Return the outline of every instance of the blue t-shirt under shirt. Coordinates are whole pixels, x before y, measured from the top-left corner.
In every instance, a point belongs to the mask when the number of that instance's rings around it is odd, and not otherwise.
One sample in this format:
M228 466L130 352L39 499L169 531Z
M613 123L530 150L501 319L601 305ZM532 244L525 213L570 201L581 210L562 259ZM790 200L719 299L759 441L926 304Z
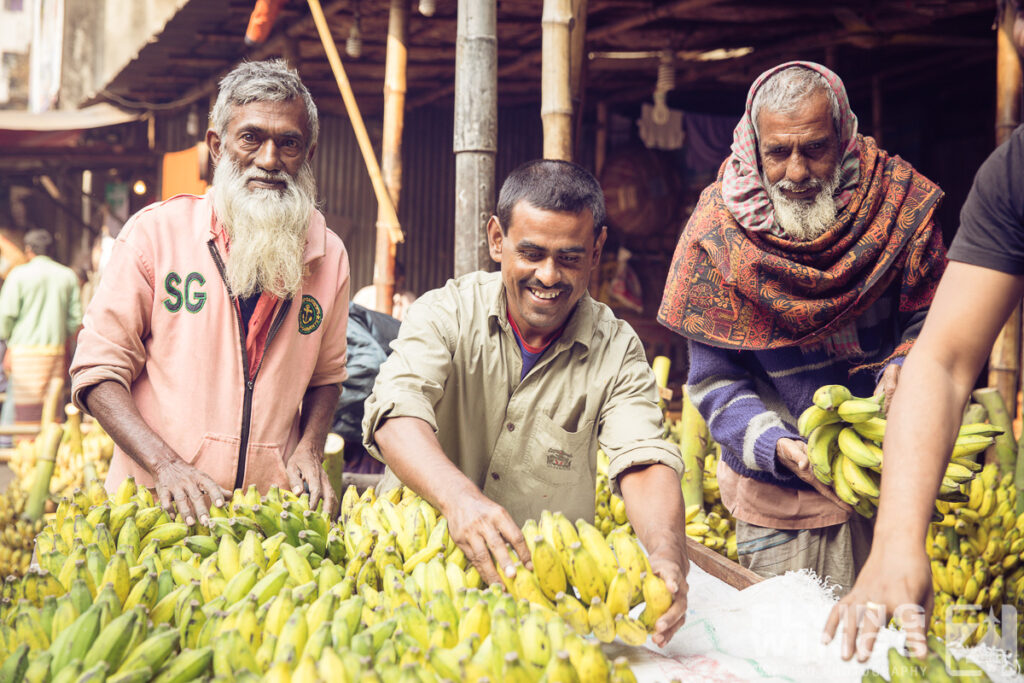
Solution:
M561 328L544 346L538 347L534 347L526 344L523 340L516 324L510 315L506 316L513 330L518 345L520 349L522 362L522 369L520 379L521 382L528 373L536 364L545 351L560 335L562 331Z

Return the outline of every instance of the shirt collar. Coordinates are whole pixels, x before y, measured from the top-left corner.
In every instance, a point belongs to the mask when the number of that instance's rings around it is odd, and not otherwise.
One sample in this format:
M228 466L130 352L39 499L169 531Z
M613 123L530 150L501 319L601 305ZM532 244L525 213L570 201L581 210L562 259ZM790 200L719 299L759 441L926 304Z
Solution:
M588 292L584 292L567 321L561 334L548 348L554 353L578 343L587 351L590 347L593 339L595 328L594 310L593 301ZM507 318L507 301L504 283L498 290L497 296L493 300L488 313L488 320L497 325L508 333L513 334Z
M306 243L304 250L303 263L308 264L323 257L326 252L326 223L324 217L318 210L314 209L311 216L307 230ZM209 212L209 236L218 244L227 245L229 240L226 228L218 219L214 210L213 193L215 189L212 185L204 196Z

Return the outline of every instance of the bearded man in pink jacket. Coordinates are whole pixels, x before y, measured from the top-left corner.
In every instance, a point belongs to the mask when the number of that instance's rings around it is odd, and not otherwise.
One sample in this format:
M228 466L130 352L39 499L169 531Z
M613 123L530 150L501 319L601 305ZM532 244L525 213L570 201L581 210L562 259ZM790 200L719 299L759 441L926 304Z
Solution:
M206 140L216 166L213 187L205 196L181 195L143 209L122 228L96 294L87 311L71 371L73 402L96 418L117 443L106 485L111 491L128 475L154 489L166 510L177 508L188 525L208 519L208 503L222 505L230 489L255 485L263 493L273 484L310 492L311 504L333 509L337 503L322 466L323 447L346 372L346 332L349 292L349 267L346 249L315 208L316 185L310 165L318 134L317 110L307 89L283 60L243 63L222 79Z

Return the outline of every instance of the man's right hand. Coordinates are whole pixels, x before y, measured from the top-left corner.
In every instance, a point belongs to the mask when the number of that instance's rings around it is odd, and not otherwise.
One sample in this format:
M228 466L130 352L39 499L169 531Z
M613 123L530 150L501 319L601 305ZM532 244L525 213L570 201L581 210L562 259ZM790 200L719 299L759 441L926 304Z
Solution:
M222 488L207 474L176 457L155 467L153 473L157 497L164 509L172 516L176 508L187 525L193 525L198 521L206 525L209 521L208 508L204 499L208 498L213 505L222 507L230 493Z
M448 521L449 534L478 572L483 580L489 584L500 583L499 570L505 572L506 578L514 575L514 562L508 552L506 543L511 544L519 558L527 568L532 568L529 550L521 531L510 515L504 508L479 493L469 497L460 497L452 503L444 506L444 514Z
M852 512L853 508L839 498L829 486L823 483L817 478L812 470L807 452L807 444L803 441L782 438L778 440L776 446L776 453L779 461L796 474L798 478L812 486L818 492L838 507L847 512Z

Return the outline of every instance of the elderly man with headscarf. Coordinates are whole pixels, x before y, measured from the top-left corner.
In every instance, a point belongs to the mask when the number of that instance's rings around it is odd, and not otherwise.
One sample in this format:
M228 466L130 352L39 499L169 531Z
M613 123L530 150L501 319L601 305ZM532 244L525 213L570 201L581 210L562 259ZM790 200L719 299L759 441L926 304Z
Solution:
M659 321L687 338L690 361L687 390L723 451L718 474L723 503L736 518L739 563L766 577L807 567L836 585L841 594L850 588L870 549L871 522L855 512L812 474L805 440L797 433L796 418L811 404L814 390L826 384L844 384L857 396L893 393L901 364L921 326L946 260L944 248L933 218L943 192L898 156L889 156L872 138L860 136L840 78L823 66L807 62L789 62L762 73L749 90L745 115L736 127L732 149L715 182L706 188L678 243L659 312Z

